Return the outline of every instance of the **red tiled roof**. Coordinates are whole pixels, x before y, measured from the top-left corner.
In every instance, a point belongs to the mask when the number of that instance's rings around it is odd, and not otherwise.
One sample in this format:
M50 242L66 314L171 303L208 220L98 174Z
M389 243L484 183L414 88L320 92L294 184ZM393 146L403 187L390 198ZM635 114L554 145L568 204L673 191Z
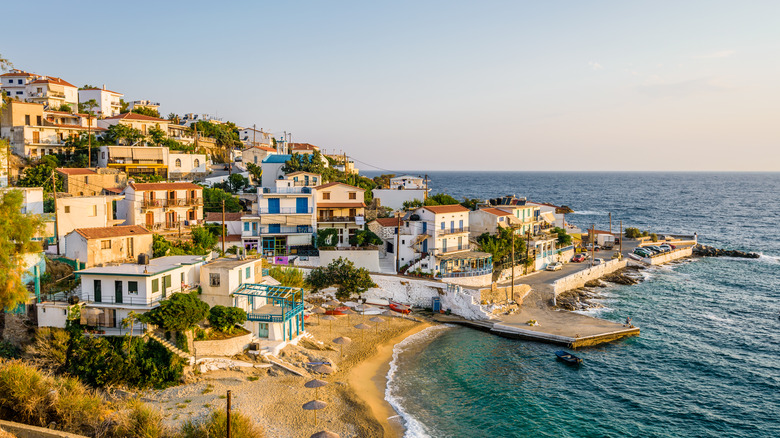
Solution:
M336 185L342 185L348 187L353 188L362 192L366 190L361 188L350 185L345 183L337 182L331 182L329 183L323 184L314 188L318 190L327 188L332 187Z
M319 150L319 147L316 146L308 143L289 143L291 150Z
M327 201L318 201L317 206L319 208L364 208L365 204L361 202L335 202L331 203Z
M598 229L592 231L596 234L601 234L612 235L614 236L615 234L608 231L602 230L596 230Z
M164 122L169 123L169 120L144 115L130 112L126 113L123 113L115 116L109 117L104 118L104 120L126 120L149 121L153 121Z
M123 95L123 93L120 93L106 89L94 87L89 87L91 88L83 88L79 90L98 90L107 92L119 95Z
M225 237L226 242L239 242L242 240L242 236L240 235L234 234L230 234Z
M79 125L67 124L57 124L49 122L52 124L46 126L60 127L63 128L79 129L84 130L100 131L104 131L107 129L95 126L94 126L90 128Z
M385 227L397 227L401 222L402 224L402 220L399 221L399 218L377 218L376 221L380 226Z
M254 146L250 146L244 149L244 151L254 148L269 152L276 152L276 149L266 146L256 145Z
M86 168L57 168L56 170L61 173L68 175L88 175L97 174L94 170Z
M460 212L468 212L468 209L459 204L452 205L428 206L421 207L427 209L435 214L453 213Z
M205 220L207 222L222 222L222 212L207 212ZM225 212L225 221L228 222L236 221L240 221L244 214L243 212L235 212L237 213L229 212Z
M123 188L119 187L114 187L112 188L103 188L104 191L114 193L121 194Z
M166 183L133 183L129 183L130 187L137 191L171 190L198 189L202 189L202 187L198 185L191 183L183 182L185 183L164 182Z
M479 210L498 216L512 216L512 214L495 208L483 208Z
M17 71L19 72L10 72L2 74L1 76L5 77L6 76L12 76L19 77L17 76L31 77L35 77L36 75L34 74L22 71Z
M32 83L52 83L65 86L76 88L75 86L64 80L60 78L48 76L31 82Z
M127 226L104 227L92 228L78 228L73 231L88 239L99 239L117 237L121 237L131 235L139 235L152 234L152 232L141 226L137 225L129 225Z

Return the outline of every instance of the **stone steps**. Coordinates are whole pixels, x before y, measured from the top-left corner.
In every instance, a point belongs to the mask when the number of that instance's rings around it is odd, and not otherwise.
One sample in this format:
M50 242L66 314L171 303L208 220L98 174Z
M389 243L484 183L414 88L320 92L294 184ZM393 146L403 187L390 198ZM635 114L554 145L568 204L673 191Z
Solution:
M147 332L145 336L147 336L152 339L160 343L167 349L178 356L187 361L190 365L194 365L194 357L178 348L170 342L158 336L151 332Z

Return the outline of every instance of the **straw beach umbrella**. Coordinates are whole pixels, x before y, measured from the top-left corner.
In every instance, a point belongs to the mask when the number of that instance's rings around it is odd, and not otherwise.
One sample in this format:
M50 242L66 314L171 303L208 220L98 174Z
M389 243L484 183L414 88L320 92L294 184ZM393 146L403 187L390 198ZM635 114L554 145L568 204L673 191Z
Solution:
M361 312L362 320L365 320L365 311L368 310L373 309L373 307L369 305L365 304L361 304L355 307L356 310Z
M315 390L315 399L319 398L318 397L318 388L321 387L328 385L328 382L318 379L314 379L305 383L304 386L307 388L314 388Z
M371 328L371 326L363 323L360 323L360 324L353 326L356 328L360 330L366 330ZM362 332L361 335L361 343L364 339L364 336Z
M356 312L349 308L348 308L341 313L343 313L347 315L348 319L348 324L351 324L350 317L350 315L355 314Z
M326 310L321 307L318 306L313 309L312 310L313 313L317 314L318 322L318 326L320 323L320 315L322 315L326 313Z
M319 400L312 400L301 406L305 410L309 410L314 411L314 423L316 426L317 420L316 411L323 409L327 406L327 403Z
M331 374L335 372L335 371L330 365L322 364L317 366L312 370L312 371L319 374Z
M339 337L335 339L332 341L336 344L340 345L340 357L343 358L343 345L347 345L351 343L352 341L350 338L346 337Z
M383 321L385 320L380 317L376 316L371 318L370 317L369 321L377 323L376 326L376 333L378 334L379 323L385 322Z
M318 432L310 436L310 438L340 438L340 436L336 433L330 431L324 430L319 432Z
M329 324L329 337L332 333L332 321L337 320L337 318L331 315L323 315L321 319L323 320L330 321Z
M341 302L340 302L336 300L331 300L325 303L324 304L329 307L337 307L341 305Z

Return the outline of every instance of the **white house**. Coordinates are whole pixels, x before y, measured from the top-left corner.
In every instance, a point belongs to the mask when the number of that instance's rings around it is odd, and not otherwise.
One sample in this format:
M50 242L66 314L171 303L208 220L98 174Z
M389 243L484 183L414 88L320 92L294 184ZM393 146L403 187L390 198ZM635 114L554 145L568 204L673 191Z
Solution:
M12 69L11 71L0 75L0 90L9 97L22 101L26 101L27 97L27 85L36 79L40 78L40 76L22 70Z
M157 111L159 109L160 103L147 100L136 100L128 103L128 111L132 111L134 109L140 108L144 108L153 110Z
M261 167L263 175L261 185L264 188L274 189L276 186L276 180L284 178L285 174L282 169L286 162L291 159L292 155L278 154L272 154L263 159Z
M219 258L208 262L202 266L200 271L201 299L211 306L220 305L229 307L233 305L232 292L244 283L260 283L262 279L262 259L224 258Z
M169 151L167 162L169 179L177 180L190 179L190 180L204 177L211 172L211 164L206 154L197 154L173 151Z
M39 187L5 187L0 190L0 198L9 191L14 190L22 192L23 196L23 200L21 212L25 214L35 214L42 215L44 212L44 203L43 188Z
M393 259L393 267L397 263L398 269L416 260L416 252L412 247L412 243L415 237L411 230L411 227L406 226L407 221L401 218L379 218L368 223L368 228L384 241L381 256Z
M140 314L159 306L160 302L176 293L196 290L200 282L200 269L204 262L204 256L168 256L150 260L148 265L128 263L120 265L88 268L75 272L81 277L81 288L80 299L87 304L82 311L82 323L91 326L121 329L121 323L131 311ZM137 322L135 327L141 327Z
M109 263L120 263L133 261L141 254L145 254L151 259L153 240L152 233L143 227L136 225L127 226L102 227L94 228L78 228L65 235L65 257L85 263L85 267L98 266Z
M272 134L264 131L262 129L258 130L253 128L244 128L238 130L239 140L247 146L270 146L271 142Z
M84 88L78 90L78 95L79 103L83 104L91 100L95 100L97 105L87 109L92 111L97 115L101 117L111 117L120 114L121 105L120 101L124 94L106 89L104 84L102 88Z
M513 217L512 213L494 208L483 208L469 212L470 234L471 237L477 237L484 233L488 233L495 236L498 232L499 228L512 227L513 225L512 221Z
M423 190L427 187L426 181L423 177L412 175L402 175L390 178L390 184L389 189L418 190Z
M311 248L316 224L314 212L316 207L315 202L314 187L321 183L321 175L305 172L294 172L276 180L273 188L263 187L258 190L256 206L253 210L255 214L242 217L243 224L242 233L243 246L248 249L255 250L264 255L279 256L298 254Z
M29 82L26 86L26 101L43 104L50 109L56 109L63 105L69 105L75 113L78 109L78 91L77 87L60 78L48 76L42 76Z
M226 231L224 251L233 246L241 246L242 242L242 231L243 227L241 218L246 214L243 212L226 212L224 215L224 220ZM220 212L207 212L204 221L207 224L222 225L223 214ZM217 244L221 246L221 237Z
M86 228L111 227L123 223L124 219L115 219L113 203L123 201L123 196L75 196L57 198L56 235L61 244L59 250L61 255L67 253L66 243L64 241L66 235L77 228ZM49 247L48 252L56 251L56 247Z
M203 202L202 187L192 183L138 183L130 182L123 191L124 199L117 203L117 216L125 221L125 225L141 225L153 231L164 230L171 231L203 223Z
M332 182L315 187L315 197L316 225L318 230L329 229L335 229L337 239L332 245L339 247L351 247L350 240L357 231L363 229L365 222L365 212L364 195L365 189L338 182Z
M169 130L168 127L171 122L169 120L130 112L126 112L118 115L103 118L98 120L98 125L99 127L108 129L111 125L122 124L138 130L144 135L148 135L150 130L155 127L160 129L167 135Z

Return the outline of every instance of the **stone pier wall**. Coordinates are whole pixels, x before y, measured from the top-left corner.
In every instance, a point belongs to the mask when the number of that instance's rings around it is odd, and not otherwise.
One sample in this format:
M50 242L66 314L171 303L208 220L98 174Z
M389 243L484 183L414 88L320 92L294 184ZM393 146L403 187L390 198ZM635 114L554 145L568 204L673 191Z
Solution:
M623 268L627 266L627 259L622 260L610 260L603 263L562 278L555 281L552 286L555 296L563 292L584 286L587 281L593 280Z

